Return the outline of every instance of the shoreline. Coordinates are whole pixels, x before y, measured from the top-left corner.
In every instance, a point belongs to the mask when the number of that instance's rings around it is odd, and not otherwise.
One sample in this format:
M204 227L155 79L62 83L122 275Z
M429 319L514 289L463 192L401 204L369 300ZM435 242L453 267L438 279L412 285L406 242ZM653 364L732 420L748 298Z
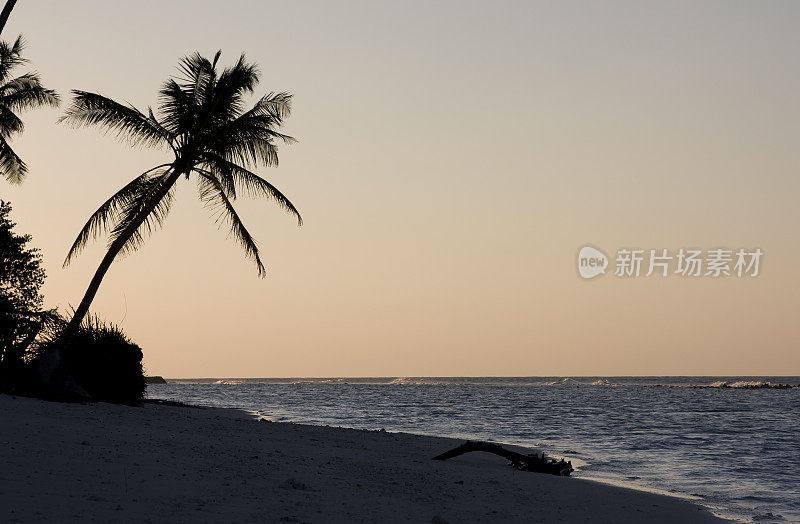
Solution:
M433 461L432 457L463 442L451 438L262 421L242 410L145 403L141 408L106 404L64 404L0 395L0 418L4 430L0 456L6 467L0 478L0 518L7 523L35 520L125 521L324 522L372 521L453 522L497 521L502 522L593 522L727 522L714 516L705 508L681 498L607 484L594 480L521 472L507 466L506 459L477 452L443 462Z

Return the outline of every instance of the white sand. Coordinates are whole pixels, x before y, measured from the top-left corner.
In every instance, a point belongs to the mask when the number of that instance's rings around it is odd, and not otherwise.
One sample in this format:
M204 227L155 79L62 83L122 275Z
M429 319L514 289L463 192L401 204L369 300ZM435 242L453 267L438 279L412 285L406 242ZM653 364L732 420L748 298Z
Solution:
M494 455L473 453L446 462L432 461L431 457L460 443L449 439L257 421L237 411L147 405L139 408L103 404L85 405L52 403L0 395L0 522L56 521L153 522L400 522L694 522L721 522L687 501L575 479L515 471Z

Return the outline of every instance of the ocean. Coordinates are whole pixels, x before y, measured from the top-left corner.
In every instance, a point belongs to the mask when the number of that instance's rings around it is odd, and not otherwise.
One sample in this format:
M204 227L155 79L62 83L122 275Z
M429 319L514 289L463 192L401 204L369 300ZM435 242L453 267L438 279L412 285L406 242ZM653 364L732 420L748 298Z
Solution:
M206 406L242 408L274 421L283 421L475 439L527 446L573 462L574 476L689 498L710 508L715 514L742 521L800 521L800 377L435 377L413 378L382 378L204 379L168 380L168 385L148 385L148 397Z

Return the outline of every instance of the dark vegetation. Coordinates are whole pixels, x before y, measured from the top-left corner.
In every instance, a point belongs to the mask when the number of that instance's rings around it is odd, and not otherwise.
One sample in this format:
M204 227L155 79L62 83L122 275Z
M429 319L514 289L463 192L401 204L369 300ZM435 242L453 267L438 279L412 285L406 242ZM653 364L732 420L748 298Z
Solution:
M40 396L58 399L101 401L135 405L143 401L146 385L142 365L142 352L139 346L132 342L117 325L104 322L93 316L88 316L74 333L68 334L63 333L68 321L61 317L50 323L51 329L37 346L32 365Z
M56 107L59 103L59 98L56 92L43 86L39 77L35 72L27 72L14 77L14 71L29 62L21 55L25 45L21 35L11 44L0 40L0 175L9 182L15 184L21 184L29 171L26 164L11 147L10 140L24 130L24 124L17 114L21 111L47 106Z
M31 239L29 235L16 235L13 230L15 224L10 220L11 205L0 200L0 390L6 390L22 372L28 355L28 350L46 318L48 313L42 310L43 298L39 291L46 275L41 267L41 256L38 250L27 246Z
M45 276L38 250L27 246L31 239L29 235L21 236L14 233L14 225L9 216L12 206L0 201L0 392L10 392L57 400L80 401L103 401L138 405L142 401L146 387L142 366L142 351L116 325L105 323L96 317L87 317L74 333L65 336L66 319L55 312L42 310L43 298L40 292Z
M99 126L136 145L166 149L172 153L165 163L143 172L102 204L89 219L67 255L65 266L93 237L110 232L109 248L81 301L69 317L44 309L40 291L45 277L38 249L28 247L31 237L14 234L10 204L0 201L0 393L12 392L56 400L88 400L141 404L147 383L142 370L142 350L115 325L106 323L88 312L102 280L117 255L135 251L150 231L163 223L172 202L175 183L181 178L196 177L201 197L220 225L225 224L262 276L266 275L257 244L232 205L239 195L270 199L302 223L298 210L277 188L251 170L263 166L274 166L278 164L277 142L292 143L295 139L278 131L290 113L291 94L285 92L264 94L250 109L245 106L246 97L253 94L260 77L257 65L246 62L244 54L229 68L218 67L219 52L210 60L196 53L180 61L180 76L164 82L155 111L149 107L144 111L88 91L73 91L74 100L61 121L77 126ZM58 93L44 87L35 71L13 76L14 70L28 63L22 55L25 43L20 35L12 44L0 40L0 177L13 184L22 184L29 168L10 146L10 139L24 130L18 111L59 104ZM17 0L7 0L0 14L0 33L4 28Z

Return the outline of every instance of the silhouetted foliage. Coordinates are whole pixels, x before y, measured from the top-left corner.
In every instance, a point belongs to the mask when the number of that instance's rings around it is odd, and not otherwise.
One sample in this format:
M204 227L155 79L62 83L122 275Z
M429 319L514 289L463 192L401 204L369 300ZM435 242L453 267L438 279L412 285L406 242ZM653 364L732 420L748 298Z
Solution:
M91 400L135 405L140 403L144 397L146 386L142 365L142 352L139 346L132 342L117 325L104 322L93 316L88 316L75 332L68 334L63 333L68 322L63 317L46 325L43 340L37 343L32 367L38 379L36 395L58 400Z
M38 249L28 247L31 237L27 235L20 236L14 233L15 223L10 220L11 205L0 200L0 391L7 391L21 378L28 348L39 331L45 314L42 310L43 298L40 292L46 274L41 267L41 256Z
M141 402L145 389L141 349L127 338L117 325L103 323L95 317L88 317L71 336L63 336L67 320L54 312L42 310L43 300L40 290L45 278L39 251L28 246L31 236L14 234L15 223L10 219L11 205L0 200L0 392L9 391L60 400L91 400L133 404Z
M230 236L242 246L247 257L254 261L260 276L264 276L265 270L255 241L244 225L232 204L241 195L268 198L302 222L297 209L278 189L250 170L262 166L275 166L278 162L276 141L291 143L294 139L277 131L290 113L290 93L270 93L262 97L248 110L245 105L246 96L252 94L259 80L259 70L242 55L235 64L219 72L217 66L219 52L210 60L196 53L180 61L180 77L169 79L162 87L156 112L149 107L145 112L95 93L73 90L74 100L62 120L75 126L99 126L134 145L163 148L170 152L169 162L152 168L132 180L98 208L83 227L66 257L65 266L93 237L110 232L108 249L66 331L75 329L87 312L105 274L117 255L135 251L151 231L163 224L173 201L175 184L180 177L196 178L201 199L212 211L218 223L228 225Z
M12 45L4 41L0 41L0 175L6 178L9 182L17 184L23 181L27 173L27 166L9 145L8 140L14 135L22 132L24 128L23 122L15 113L19 111L41 107L47 105L55 107L59 104L59 98L55 91L43 87L39 77L36 73L30 72L11 78L12 71L17 67L28 62L21 55L24 48L24 41L20 35Z

